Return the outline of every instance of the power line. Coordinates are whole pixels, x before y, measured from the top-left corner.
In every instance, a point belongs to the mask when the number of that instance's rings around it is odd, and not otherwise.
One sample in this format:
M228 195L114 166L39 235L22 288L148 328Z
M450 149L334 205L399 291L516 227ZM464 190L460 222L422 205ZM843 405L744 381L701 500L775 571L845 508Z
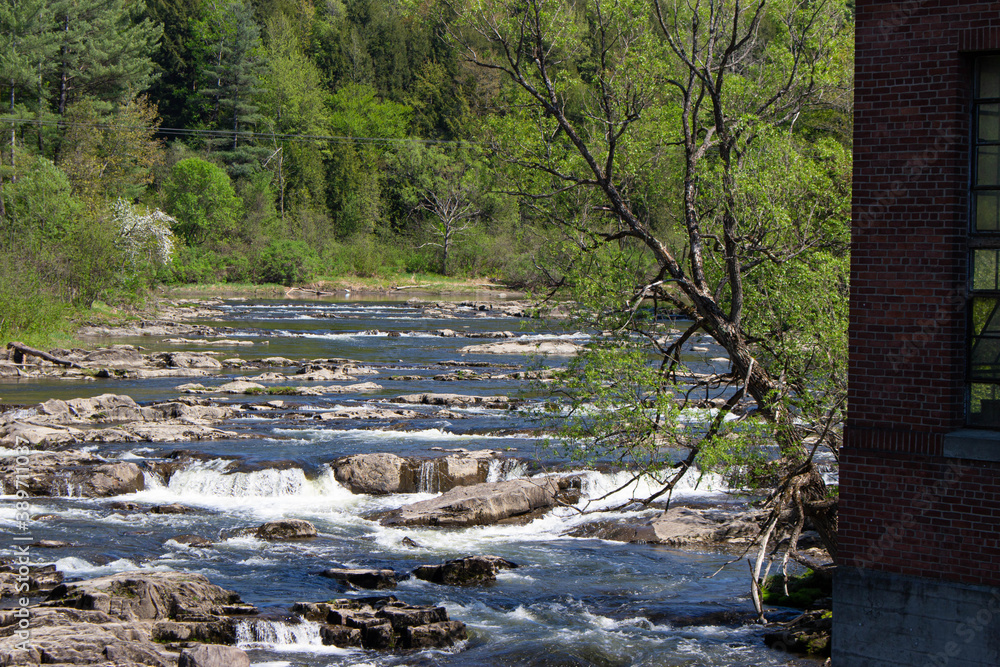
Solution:
M356 142L375 144L399 144L403 143L426 144L462 144L471 142L417 138L354 137L350 136L297 134L182 128L172 128L132 125L117 126L106 123L2 117L0 122L18 125L29 125L65 128L74 127L87 129L153 132L158 135L199 137L208 139L235 138L266 140L298 141L304 143L336 143L347 144Z

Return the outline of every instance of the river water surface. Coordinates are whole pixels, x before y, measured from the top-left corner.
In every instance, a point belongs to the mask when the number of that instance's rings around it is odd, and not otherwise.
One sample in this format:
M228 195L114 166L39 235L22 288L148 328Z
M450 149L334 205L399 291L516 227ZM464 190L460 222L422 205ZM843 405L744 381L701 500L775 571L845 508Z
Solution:
M316 573L331 567L380 567L407 573L418 565L474 554L499 555L519 564L488 587L456 588L409 578L391 592L407 603L444 605L451 618L466 623L470 639L451 650L396 654L322 647L316 625L275 620L245 622L240 628L240 643L256 666L416 665L682 666L811 664L765 648L756 625L715 625L703 619L716 612L749 612L747 567L738 563L710 577L731 555L566 537L565 533L586 520L574 508L561 508L528 524L460 529L386 528L368 516L435 495L431 492L378 497L352 494L336 482L327 464L338 457L364 452L391 452L406 456L440 456L440 449L500 450L524 463L496 467L495 479L538 473L540 467L560 464L524 413L510 410L452 409L456 417L441 420L428 408L426 418L397 423L315 420L310 417L337 406L361 406L418 391L513 397L525 389L522 381L497 379L442 382L433 376L456 370L453 361L508 365L512 368L470 367L474 371L508 372L526 367L527 358L458 353L459 346L494 341L436 335L443 328L469 333L511 331L516 338L587 339L585 334L463 307L452 317L430 315L406 301L227 301L213 325L238 328L232 336L254 344L240 347L189 346L192 351L217 351L220 357L350 358L378 373L358 379L377 382L383 389L370 394L279 398L286 404L278 411L245 416L220 425L241 435L240 439L170 444L140 443L93 445L91 450L110 460L157 461L182 448L205 455L171 476L168 484L149 473L146 491L110 499L54 498L32 499L33 514L50 516L32 526L36 538L68 541L74 546L41 553L71 580L131 570L176 570L200 573L279 619L293 602L373 595L373 591L353 591ZM109 393L128 394L141 403L175 399L186 379L14 382L0 385L4 406ZM309 541L271 542L231 534L276 518L302 518L314 523L321 536ZM115 500L149 504L180 503L197 511L179 516L114 510ZM674 497L691 501L737 502L709 484L688 485ZM622 481L613 474L589 472L584 483L585 496L599 497ZM132 343L152 352L186 347L146 337L97 341L93 344ZM181 534L198 534L218 541L213 549L193 549L170 540ZM232 381L240 372L229 369L197 382L208 385ZM2 504L0 523L13 526L13 503ZM268 401L240 396L220 399L242 404ZM555 366L567 360L554 358L544 362ZM234 474L232 457L243 462Z

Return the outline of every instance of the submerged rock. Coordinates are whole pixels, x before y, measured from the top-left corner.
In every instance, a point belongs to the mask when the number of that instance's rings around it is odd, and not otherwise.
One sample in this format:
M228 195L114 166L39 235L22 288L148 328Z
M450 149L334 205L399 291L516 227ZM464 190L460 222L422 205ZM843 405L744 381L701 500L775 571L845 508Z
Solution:
M514 563L501 557L477 555L447 561L440 564L421 565L412 572L416 578L440 584L465 586L485 584L495 581L497 572L506 569L513 569L519 567Z

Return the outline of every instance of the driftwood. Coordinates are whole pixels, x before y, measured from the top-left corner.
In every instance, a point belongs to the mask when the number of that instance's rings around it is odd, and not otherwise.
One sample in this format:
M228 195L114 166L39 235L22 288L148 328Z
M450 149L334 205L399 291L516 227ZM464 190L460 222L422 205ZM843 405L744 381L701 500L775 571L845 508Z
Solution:
M59 358L43 351L32 348L22 343L14 341L7 344L7 349L15 351L13 361L16 363L23 363L23 359L25 355L37 357L55 364L75 368L82 368L82 366L73 361Z

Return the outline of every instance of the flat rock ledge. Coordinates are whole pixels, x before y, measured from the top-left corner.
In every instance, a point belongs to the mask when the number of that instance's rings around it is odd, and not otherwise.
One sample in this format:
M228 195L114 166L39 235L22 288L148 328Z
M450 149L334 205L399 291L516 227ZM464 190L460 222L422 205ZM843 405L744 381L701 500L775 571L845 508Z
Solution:
M757 536L764 513L753 511L715 508L707 509L698 509L686 507L674 507L652 518L629 518L588 523L567 533L574 537L584 537L634 543L661 544L676 547L729 544L743 544Z
M229 438L237 437L235 433L215 428L215 424L236 414L238 406L212 405L198 399L187 399L144 406L139 405L128 395L103 394L95 397L65 400L52 399L36 406L32 414L17 413L0 419L0 445L10 447L26 443L33 447L59 446L78 443L137 442L167 442Z
M18 633L19 623L16 610L0 611L0 666L69 665L173 667L178 664L178 653L192 642L232 645L236 641L235 625L248 615L256 614L256 608L241 602L238 594L213 585L203 575L175 572L117 574L86 581L57 585L44 602L29 608L31 631L30 642L25 643ZM226 652L230 657L227 667L240 664L236 648ZM204 667L211 663L194 662Z
M577 343L559 339L558 340L508 341L466 346L459 348L458 352L464 354L518 355L529 356L535 355L550 356L574 356L581 353L586 347Z
M296 603L292 609L307 620L321 623L320 631L324 644L342 647L360 647L373 650L443 648L451 646L467 638L465 624L459 621L449 620L445 607L408 605L391 596L337 600L319 603Z
M566 488L558 478L541 478L521 479L454 488L438 497L404 506L381 515L381 524L388 526L419 526L466 527L480 525L489 525L513 518L530 515L536 511L548 509L555 505Z

